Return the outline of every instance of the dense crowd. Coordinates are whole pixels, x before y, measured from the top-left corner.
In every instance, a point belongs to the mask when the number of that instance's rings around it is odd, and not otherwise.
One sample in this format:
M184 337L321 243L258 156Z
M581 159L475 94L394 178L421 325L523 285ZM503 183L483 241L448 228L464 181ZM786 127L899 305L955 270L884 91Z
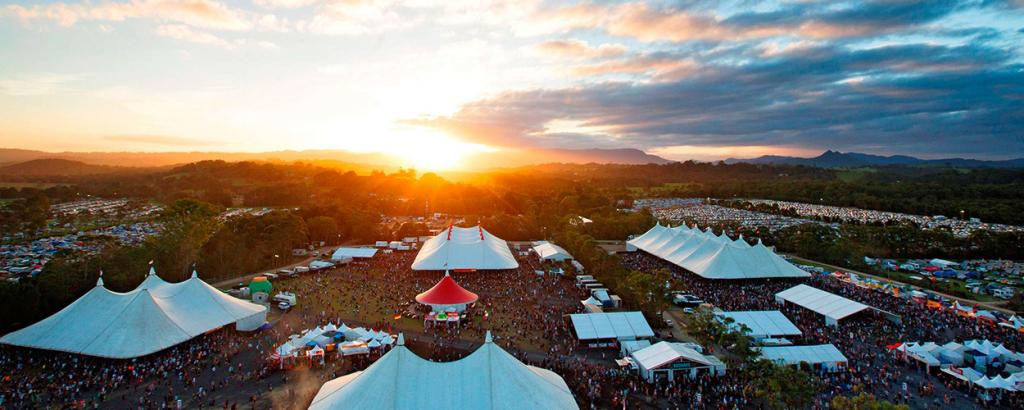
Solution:
M9 347L0 348L0 408L66 407L221 408L303 408L323 382L369 366L380 354L330 359L323 367L310 364L281 371L267 360L274 347L303 330L330 322L405 333L408 347L430 360L448 361L462 358L480 345L487 330L492 330L496 342L524 362L548 368L563 376L582 408L746 408L756 401L743 372L732 368L726 376L647 383L635 372L615 366L616 351L580 349L565 315L580 312L585 293L569 279L534 273L542 267L533 254L517 254L520 269L499 272L451 273L455 281L481 297L458 326L425 327L421 319L428 309L414 302L415 295L433 286L444 273L409 271L415 252L392 252L364 261L276 282L274 288L298 293L299 305L276 317L272 328L254 334L222 329L156 354L132 360L108 360L68 354ZM912 403L914 407L970 406L977 397L950 377L930 375L884 348L897 341L941 341L986 338L1004 343L1011 349L1024 350L1022 334L943 312L936 312L906 300L818 275L806 283L901 316L901 324L868 313L846 320L838 327L826 327L821 317L800 307L775 305L773 294L797 283L793 281L722 282L702 279L640 252L622 255L629 268L646 272L664 268L672 270L672 287L694 294L724 310L781 310L803 331L796 344L834 343L849 359L848 368L836 373L816 373L827 387L815 400L815 407L827 409L831 396L866 391L896 402ZM1003 395L996 407L1021 406L1019 396Z
M971 318L959 316L950 311L937 311L910 300L837 280L827 275L816 275L804 283L900 316L899 324L869 311L844 320L838 327L826 326L822 316L791 304L780 305L775 302L774 295L801 282L792 280L764 280L740 282L707 280L685 272L677 267L645 253L623 254L624 261L630 268L642 271L666 268L672 272L675 288L689 292L725 311L756 310L780 310L802 330L803 336L792 340L797 344L834 344L849 360L848 368L842 372L820 374L827 387L817 402L824 408L829 397L852 392L856 386L879 397L896 402L913 403L915 407L940 407L953 403L967 404L977 399L976 391L949 376L933 377L885 348L893 343L915 341L963 341L973 339L987 339L1005 344L1010 350L1021 351L1024 346L1024 334L1008 328L993 325ZM1012 407L1024 405L1024 398L1017 394L1002 396L998 405Z

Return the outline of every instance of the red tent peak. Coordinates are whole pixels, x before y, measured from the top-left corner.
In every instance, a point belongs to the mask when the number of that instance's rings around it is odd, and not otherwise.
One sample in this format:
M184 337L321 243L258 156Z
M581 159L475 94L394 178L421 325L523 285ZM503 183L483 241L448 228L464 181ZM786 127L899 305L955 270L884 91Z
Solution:
M428 290L416 296L416 301L423 304L434 305L454 305L475 303L478 299L478 295L463 288L454 281L447 273L437 284Z

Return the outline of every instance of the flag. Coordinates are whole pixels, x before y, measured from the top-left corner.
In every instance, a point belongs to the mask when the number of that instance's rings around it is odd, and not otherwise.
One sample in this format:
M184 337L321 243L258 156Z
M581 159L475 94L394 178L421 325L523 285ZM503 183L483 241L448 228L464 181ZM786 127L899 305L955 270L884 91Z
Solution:
M103 276L103 272L101 268L99 271L99 277L102 277Z
M489 311L485 310L483 318L484 320L488 320L489 318Z
M400 314L395 314L393 317L394 320L398 320L401 319L402 315L399 313Z
M154 260L150 260L148 263L151 267L154 263Z

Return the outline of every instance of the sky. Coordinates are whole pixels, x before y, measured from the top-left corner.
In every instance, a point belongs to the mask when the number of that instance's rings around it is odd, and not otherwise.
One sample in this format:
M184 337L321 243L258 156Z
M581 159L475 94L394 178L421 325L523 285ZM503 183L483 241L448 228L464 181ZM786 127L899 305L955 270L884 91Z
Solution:
M206 0L0 1L0 147L63 151L254 151L332 149L388 153L449 163L470 152L525 148L636 148L671 159L710 160L768 154L813 156L827 149L930 158L955 157L998 159L1024 156L1024 0L930 1L713 1L365 0L256 0L251 2Z

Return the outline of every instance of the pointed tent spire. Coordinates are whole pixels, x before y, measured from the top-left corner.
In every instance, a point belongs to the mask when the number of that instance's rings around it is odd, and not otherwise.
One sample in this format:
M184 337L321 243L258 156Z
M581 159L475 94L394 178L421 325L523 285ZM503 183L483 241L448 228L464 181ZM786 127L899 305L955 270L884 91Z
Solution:
M156 275L155 269L151 264L150 267L148 275Z
M493 343L493 340L492 335L490 330L487 330L485 334L485 343Z
M192 272L191 278L197 278L198 276L198 274L196 270L194 268Z
M97 286L101 287L105 285L104 284L103 279L102 281L103 272L101 269L99 272L99 275L96 285Z
M403 346L405 345L404 334L405 333L399 333L396 344L398 346Z

